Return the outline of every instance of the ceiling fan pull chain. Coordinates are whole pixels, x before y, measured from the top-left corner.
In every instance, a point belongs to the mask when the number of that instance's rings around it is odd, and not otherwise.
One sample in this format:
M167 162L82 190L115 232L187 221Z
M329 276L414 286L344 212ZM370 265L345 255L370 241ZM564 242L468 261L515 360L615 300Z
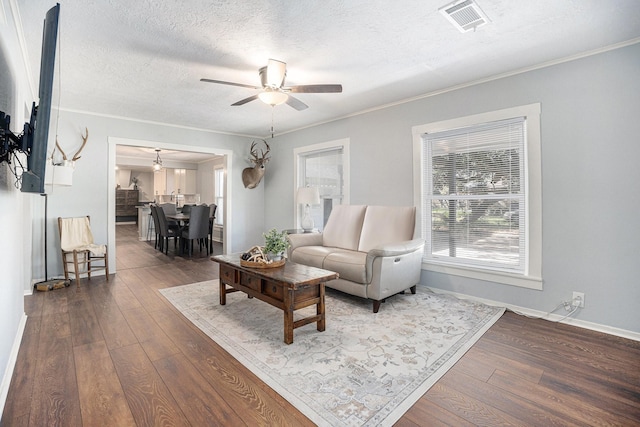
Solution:
M275 106L273 105L271 105L272 110L271 113L272 113L271 116L271 137L273 140L274 136L274 112Z

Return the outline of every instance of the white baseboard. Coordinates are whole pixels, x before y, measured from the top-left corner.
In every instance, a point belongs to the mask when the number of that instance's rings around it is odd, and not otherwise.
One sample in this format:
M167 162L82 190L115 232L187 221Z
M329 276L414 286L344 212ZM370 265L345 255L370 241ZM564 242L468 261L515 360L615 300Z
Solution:
M545 320L557 322L579 327L586 329L604 333L636 341L640 341L640 333L610 326L572 318L567 318L563 319L564 315L552 314L548 314L544 312L514 305L507 304L500 302L458 293L437 288L427 287L435 293L449 294L461 299L467 299L483 303L492 306L506 307L507 309L517 313L529 316L541 318Z
M23 314L19 324L17 332L14 340L9 358L0 387L0 418L1 420L7 397L19 350L25 327L27 318L26 314Z

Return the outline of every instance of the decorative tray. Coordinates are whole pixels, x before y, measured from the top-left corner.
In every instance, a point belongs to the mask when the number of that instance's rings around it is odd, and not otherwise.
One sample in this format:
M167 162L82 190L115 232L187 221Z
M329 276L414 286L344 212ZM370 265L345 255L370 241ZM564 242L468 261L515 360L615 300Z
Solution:
M240 261L240 265L244 267L255 268L265 269L268 268L274 268L283 266L286 262L286 261L285 257L279 261L274 261L268 264L266 263L247 261L241 259Z

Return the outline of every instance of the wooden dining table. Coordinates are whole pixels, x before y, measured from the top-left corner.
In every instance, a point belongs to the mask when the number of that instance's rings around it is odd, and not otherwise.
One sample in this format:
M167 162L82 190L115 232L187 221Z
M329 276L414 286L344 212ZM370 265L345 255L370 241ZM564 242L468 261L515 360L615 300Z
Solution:
M190 215L188 214L181 213L177 213L175 214L167 214L166 217L168 220L172 220L177 221L180 225L181 227L187 223L189 222Z
M178 220L187 220L190 218L190 214L181 213L177 213L175 214L168 214L165 216L169 219Z

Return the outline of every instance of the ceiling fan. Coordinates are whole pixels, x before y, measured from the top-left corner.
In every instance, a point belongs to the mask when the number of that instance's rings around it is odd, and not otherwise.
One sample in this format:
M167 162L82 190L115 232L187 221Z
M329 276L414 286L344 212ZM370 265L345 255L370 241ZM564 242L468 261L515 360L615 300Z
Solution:
M286 74L286 64L287 63L269 58L268 65L259 69L259 74L262 86L257 86L245 84L202 78L201 81L205 82L229 85L261 90L261 92L232 104L232 106L236 106L243 105L254 100L259 99L272 106L281 104L286 102L290 106L299 111L309 107L298 99L290 95L290 93L342 93L342 85L338 84L321 84L290 86L288 87L284 86Z

